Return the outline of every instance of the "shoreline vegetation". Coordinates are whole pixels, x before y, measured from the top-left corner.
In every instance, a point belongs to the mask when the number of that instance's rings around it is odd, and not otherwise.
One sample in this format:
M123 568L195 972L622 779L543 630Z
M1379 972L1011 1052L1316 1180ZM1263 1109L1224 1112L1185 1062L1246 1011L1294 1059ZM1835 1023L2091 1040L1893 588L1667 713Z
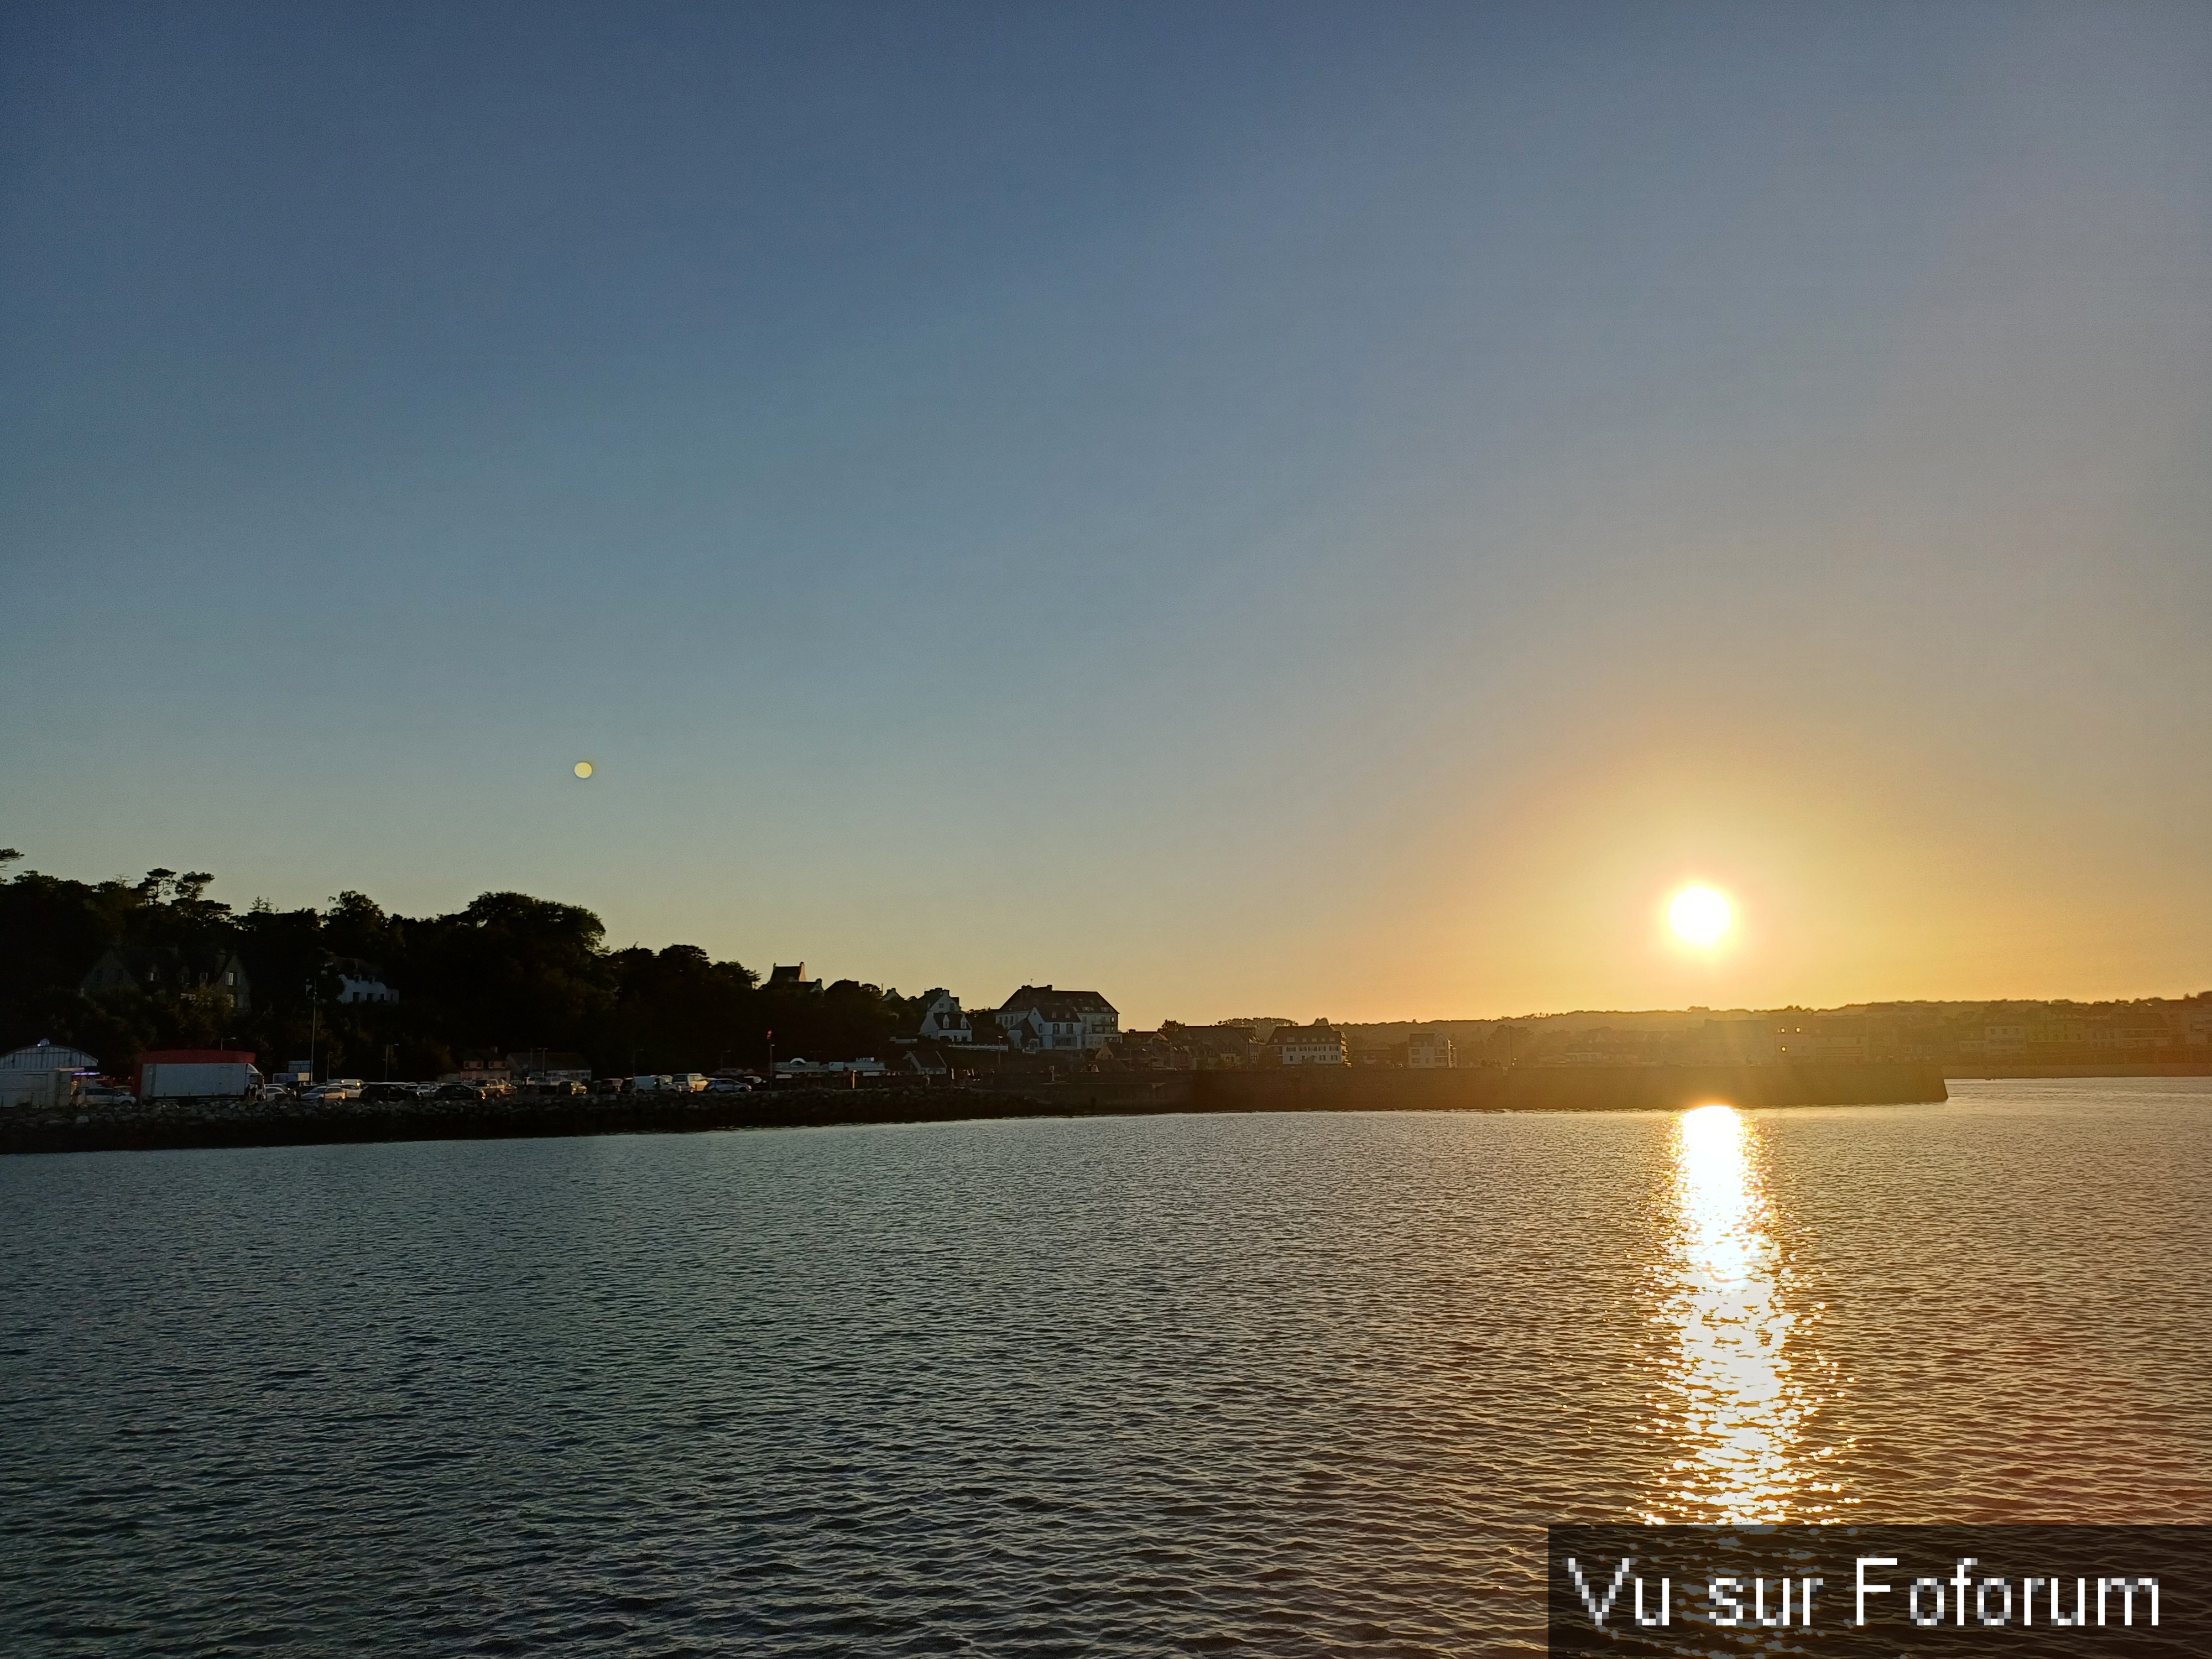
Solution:
M281 911L258 901L240 913L208 896L211 873L153 869L140 881L77 882L28 870L0 878L0 1054L45 1042L81 1051L80 1066L131 1091L142 1055L185 1051L255 1056L264 1075L471 1081L488 1076L607 1079L678 1073L752 1078L807 1060L809 1072L866 1062L896 1073L899 1084L1073 1098L1067 1088L1139 1102L1244 1086L1189 1081L1220 1070L1274 1072L1270 1036L1297 1021L1269 1018L1121 1031L1110 1006L1103 1035L1085 1030L1079 1050L1002 1030L999 1012L967 1009L942 988L912 996L865 981L808 979L803 963L760 972L689 945L609 948L600 920L586 909L514 892L486 892L453 914L404 917L350 890L324 908ZM1839 1066L1919 1067L1922 1075L2152 1075L2212 1062L2212 993L2122 1004L1869 1004L1837 1011L1655 1010L1315 1026L1316 1040L1338 1045L1337 1064L1378 1080L1295 1086L1382 1091L1393 1101L1493 1085L1423 1083L1425 1066L1481 1078L1564 1072L1553 1085L1516 1082L1514 1090L1606 1097L1603 1073L1634 1067L1649 1089L1708 1062L1780 1061L1788 1073ZM949 1037L939 1017L948 1005L959 1030ZM21 856L0 847L0 867Z
M610 1100L168 1101L94 1105L78 1112L18 1113L0 1124L0 1154L342 1144L401 1140L532 1138L936 1122L991 1119L1299 1111L1553 1111L1674 1110L1713 1101L1756 1107L1940 1103L1948 1097L1941 1073L1922 1066L1864 1065L1844 1066L1498 1068L1425 1073L1206 1072L1158 1079L1083 1079L1002 1089L972 1086L781 1087L736 1095L629 1096Z

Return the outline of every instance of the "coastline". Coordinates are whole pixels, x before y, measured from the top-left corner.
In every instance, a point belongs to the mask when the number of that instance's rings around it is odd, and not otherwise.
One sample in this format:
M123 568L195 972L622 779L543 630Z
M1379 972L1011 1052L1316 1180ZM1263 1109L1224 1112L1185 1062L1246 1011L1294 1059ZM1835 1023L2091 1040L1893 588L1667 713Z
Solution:
M610 1102L514 1102L318 1103L173 1102L103 1108L76 1115L20 1113L0 1121L0 1155L80 1152L175 1150L413 1140L528 1138L936 1122L963 1120L1289 1111L1666 1111L1717 1101L1747 1107L1937 1103L1948 1097L1940 1072L1919 1066L1735 1067L1537 1067L1449 1071L1222 1072L1126 1076L1098 1075L994 1087L786 1088L734 1096L629 1097Z

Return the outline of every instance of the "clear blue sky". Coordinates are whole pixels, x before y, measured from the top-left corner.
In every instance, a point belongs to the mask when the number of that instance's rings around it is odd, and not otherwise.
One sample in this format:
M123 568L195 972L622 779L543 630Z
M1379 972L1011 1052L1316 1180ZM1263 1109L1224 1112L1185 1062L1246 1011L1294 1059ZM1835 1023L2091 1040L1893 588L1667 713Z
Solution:
M1470 1016L1551 1006L2193 991L2212 980L2212 9L2184 5L468 6L10 6L0 22L0 561L9 623L0 661L0 838L62 875L213 869L220 896L307 904L351 886L415 913L510 886L598 908L613 936L995 1000L1024 979L1095 986L1133 1018ZM1657 943L1653 907L1692 876L1730 890L1744 925L1711 961Z

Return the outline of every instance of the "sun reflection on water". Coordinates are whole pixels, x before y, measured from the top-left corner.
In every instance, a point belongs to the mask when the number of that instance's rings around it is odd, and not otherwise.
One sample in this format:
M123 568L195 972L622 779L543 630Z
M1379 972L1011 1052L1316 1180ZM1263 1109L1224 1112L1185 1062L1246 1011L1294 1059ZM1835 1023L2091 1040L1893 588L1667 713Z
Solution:
M1835 1368L1820 1357L1811 1341L1820 1308L1802 1302L1775 1242L1754 1126L1729 1105L1709 1105L1683 1113L1676 1124L1672 1231L1666 1244L1659 1328L1662 1347L1658 1432L1672 1450L1647 1498L1644 1519L1654 1522L1803 1522L1837 1519L1849 1502L1828 1466L1838 1449L1814 1444L1814 1415L1835 1392Z

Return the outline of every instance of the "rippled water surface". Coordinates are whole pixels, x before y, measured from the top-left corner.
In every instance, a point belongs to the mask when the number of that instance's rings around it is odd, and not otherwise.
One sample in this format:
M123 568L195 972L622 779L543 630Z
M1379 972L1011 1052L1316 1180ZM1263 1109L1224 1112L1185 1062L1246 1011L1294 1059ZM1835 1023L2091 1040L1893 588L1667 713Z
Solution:
M1540 1530L1547 1521L1766 1519L2212 1521L2205 1447L2212 1421L2212 1080L1957 1084L1949 1105L1667 1115L1263 1115L0 1159L0 1650L88 1655L240 1653L1472 1653L1540 1648Z

